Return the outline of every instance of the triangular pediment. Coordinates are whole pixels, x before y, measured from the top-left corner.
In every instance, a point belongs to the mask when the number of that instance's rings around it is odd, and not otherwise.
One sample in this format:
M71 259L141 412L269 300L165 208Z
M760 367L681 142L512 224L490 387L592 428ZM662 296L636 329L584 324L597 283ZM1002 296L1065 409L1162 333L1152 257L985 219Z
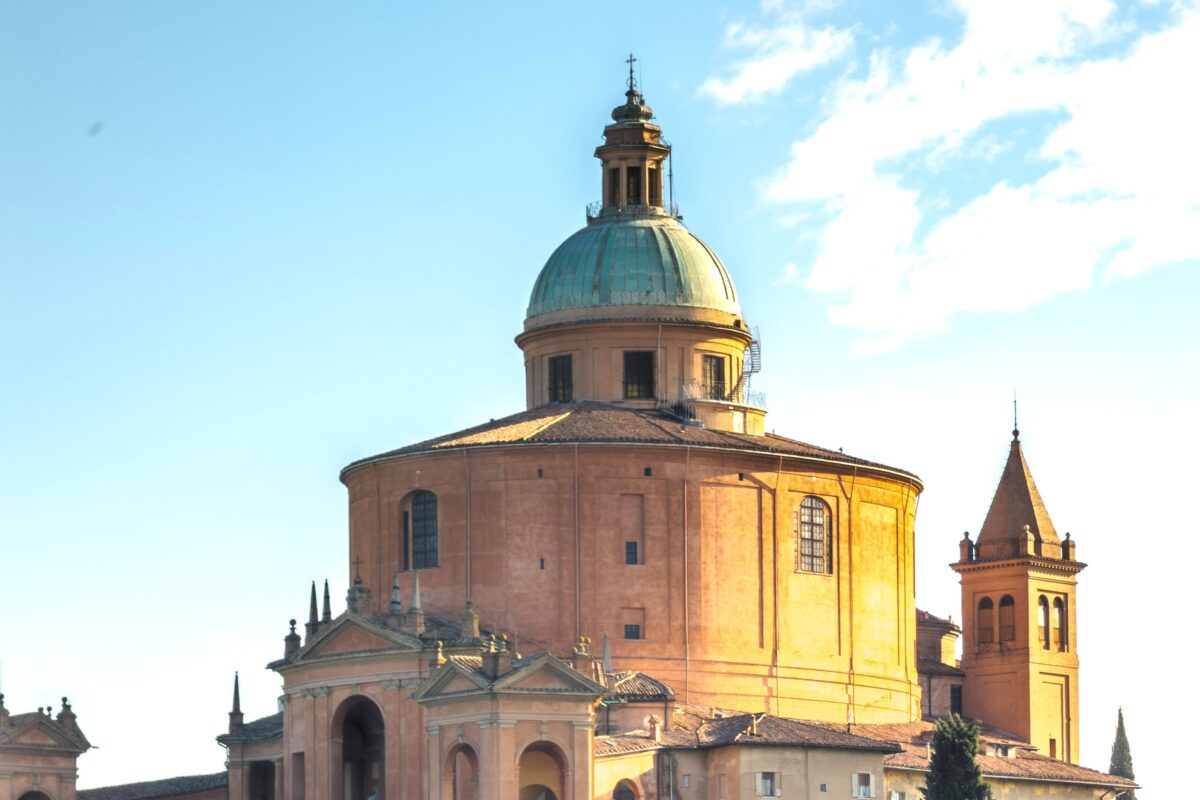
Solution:
M586 694L603 694L606 689L549 654L543 655L500 677L493 683L496 691L517 692L531 691L538 692L576 692Z
M65 728L61 723L40 714L23 715L24 719L18 717L11 720L16 724L0 736L0 747L33 747L41 749L58 749L81 753L89 747L82 735Z
M318 634L315 640L304 647L297 656L297 661L345 654L393 651L420 651L423 643L416 637L390 629L353 612L346 612Z
M485 691L490 687L487 679L476 670L450 659L429 676L425 683L414 692L413 699L420 701L435 699L442 696L453 695L474 691Z

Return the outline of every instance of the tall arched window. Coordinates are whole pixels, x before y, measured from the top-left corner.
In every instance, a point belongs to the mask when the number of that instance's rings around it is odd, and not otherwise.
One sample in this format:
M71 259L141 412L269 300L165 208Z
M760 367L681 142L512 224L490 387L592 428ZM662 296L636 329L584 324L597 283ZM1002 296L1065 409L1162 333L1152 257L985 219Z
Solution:
M613 795L613 800L636 800L636 796L632 784L627 780L622 780L615 789Z
M978 604L977 627L978 631L977 642L980 644L991 644L994 640L994 628L993 601L989 598L984 597Z
M1049 649L1050 645L1050 617L1049 604L1045 596L1040 596L1038 602L1039 608L1038 615L1038 639L1044 649Z
M403 570L428 568L438 566L438 507L436 494L421 489L413 494L407 502L402 514L401 551L401 566Z
M1053 605L1054 618L1053 621L1053 640L1054 648L1060 651L1067 651L1068 637L1066 627L1065 601L1061 598L1055 598Z
M798 572L832 573L833 569L832 557L833 551L833 518L828 504L823 500L815 496L805 496L801 502L799 507L794 513L793 530L795 554L794 570Z
M1009 595L1005 595L1000 602L999 618L1000 636L1000 642L1012 641L1016 639L1015 611L1015 603L1013 597Z

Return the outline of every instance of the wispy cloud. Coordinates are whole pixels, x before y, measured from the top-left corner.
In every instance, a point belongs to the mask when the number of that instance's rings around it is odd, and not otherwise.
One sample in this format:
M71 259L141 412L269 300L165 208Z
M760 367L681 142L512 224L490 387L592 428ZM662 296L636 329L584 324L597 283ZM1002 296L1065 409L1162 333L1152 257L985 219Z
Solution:
M777 25L762 27L746 27L739 24L729 25L724 38L724 46L734 50L749 51L750 55L738 63L731 78L711 77L698 90L724 104L737 104L779 92L798 74L834 61L848 51L854 42L849 30L830 28L811 29L799 15L785 13Z
M1054 296L1166 264L1200 260L1200 110L1188 97L1188 76L1200 74L1200 10L1176 5L1167 25L1148 32L1131 31L1108 0L1030 0L1000 4L985 0L960 0L954 5L966 23L959 42L928 41L903 52L875 49L864 76L839 81L829 88L825 115L812 133L794 143L788 163L766 184L765 198L780 204L816 204L828 211L803 285L809 290L838 293L830 319L865 332L857 347L862 353L893 349L910 339L942 333L954 314L1019 310ZM931 172L955 157L990 166L1013 147L1005 120L1029 112L1056 115L1032 154L1045 165L1038 175L1023 180L993 168L980 191L933 213ZM795 265L785 274L796 283Z

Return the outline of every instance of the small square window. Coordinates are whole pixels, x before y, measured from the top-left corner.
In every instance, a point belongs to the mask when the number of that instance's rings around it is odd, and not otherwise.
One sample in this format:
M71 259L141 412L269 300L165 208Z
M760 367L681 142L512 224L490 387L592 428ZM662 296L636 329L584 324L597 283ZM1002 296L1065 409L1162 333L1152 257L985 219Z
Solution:
M822 783L819 787L819 792L822 793L827 793L828 791L827 784Z
M644 476L649 477L651 477L653 473L651 467L644 467L644 471L643 472Z
M626 624L624 627L624 638L628 640L638 640L642 638L641 633L641 626L636 624Z
M640 563L638 549L638 543L635 541L627 541L625 544L625 564L630 565L636 565Z
M690 774L684 773L682 776L682 788L690 788Z

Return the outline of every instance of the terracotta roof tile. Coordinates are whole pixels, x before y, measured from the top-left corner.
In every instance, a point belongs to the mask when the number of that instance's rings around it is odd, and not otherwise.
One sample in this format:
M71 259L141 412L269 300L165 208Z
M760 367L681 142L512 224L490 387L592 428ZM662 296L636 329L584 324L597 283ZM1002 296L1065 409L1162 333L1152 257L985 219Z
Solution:
M976 543L983 544L1014 539L1023 535L1024 526L1028 525L1032 533L1040 536L1044 543L1060 544L1060 540L1034 481L1022 451L1019 439L1014 434L1008 458Z
M166 779L111 786L77 791L78 800L151 800L201 792L226 787L228 782L228 773L223 771L217 773L201 775L174 777Z
M591 401L545 405L467 429L356 461L344 468L343 473L360 465L414 454L464 448L503 445L594 443L662 444L742 450L753 453L806 457L848 465L874 468L904 475L919 482L915 475L881 464L773 434L759 436L720 431L683 423L676 418L653 409L641 409Z
M644 673L632 671L605 674L605 682L609 689L605 696L628 700L667 700L674 699L675 693L669 685Z

